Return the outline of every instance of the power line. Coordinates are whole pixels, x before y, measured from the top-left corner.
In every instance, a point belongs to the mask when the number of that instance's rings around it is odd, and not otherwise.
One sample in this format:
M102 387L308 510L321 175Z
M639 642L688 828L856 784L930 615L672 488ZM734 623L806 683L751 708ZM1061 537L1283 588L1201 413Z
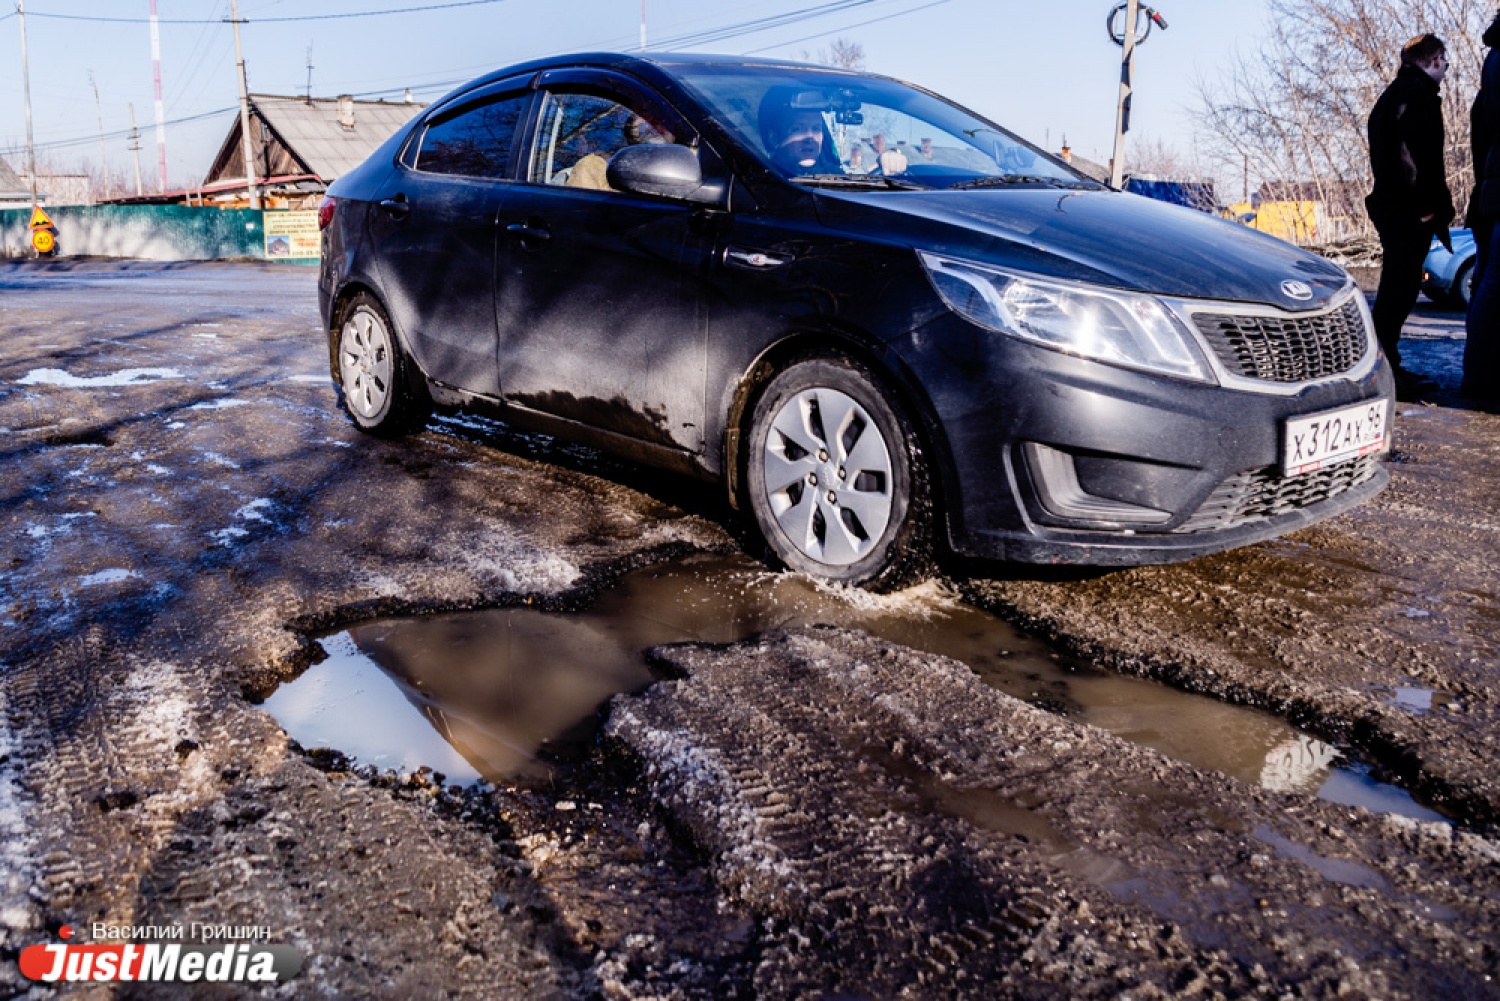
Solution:
M498 4L508 0L456 0L448 3L373 11L242 19L242 23L254 23L261 24L359 18ZM144 24L148 22L148 18L112 17L34 12L30 16L53 19L102 23ZM162 24L222 24L228 19L170 19L162 18L157 21ZM15 15L14 13L0 17L0 21Z
M952 2L952 0L935 0L922 5L842 27L837 29L813 34L740 53L742 55L752 55L826 36L837 31L850 30L913 13Z
M660 44L674 46L722 41L873 3L888 2L888 0L834 0L819 5L666 39ZM909 14L948 3L953 0L934 0L919 6L742 53L750 55ZM471 76L411 87L415 93L443 91L467 82ZM38 148L57 149L83 145L97 140L97 136L38 143ZM235 110L230 107L167 121L170 125L186 124ZM501 2L506 0L466 0L468 2L410 9L423 10ZM355 93L358 98L401 92L405 88L386 88ZM106 138L118 138L130 135L129 129L106 133ZM326 15L330 17L369 16L385 13L401 13L393 10L357 15ZM79 18L81 20L130 20L134 23L145 23L140 19ZM289 18L280 20L316 19L324 15L315 15L308 18ZM194 21L177 23L224 23L220 21Z
M36 148L54 150L79 146L98 141L101 137L97 135L88 137L75 138L35 143ZM165 121L163 125L181 125L209 118L237 110L235 106L231 106L180 118ZM129 137L135 129L122 129L104 133L102 138L109 139Z
M847 9L874 3L888 3L890 0L835 0L813 8L804 8L767 18L763 18L690 33L661 41L660 45L706 44L706 42L722 42L744 35L754 35L766 29L766 21L776 21L771 27L779 27ZM849 24L788 42L782 42L754 51L762 53L770 48L779 48L816 38L883 21L953 2L953 0L935 0L935 2L854 24ZM461 77L454 80L442 80L410 87L413 93L442 93L469 82L473 77ZM405 91L404 87L384 87L377 90L361 90L355 93L356 98L372 98L383 95L397 95ZM690 42L695 38L701 38L696 42ZM747 56L754 53L741 53Z
M701 45L724 40L746 34L767 30L802 21L873 3L878 0L834 0L818 5L720 27L687 33L665 39L659 42L656 47L681 47Z

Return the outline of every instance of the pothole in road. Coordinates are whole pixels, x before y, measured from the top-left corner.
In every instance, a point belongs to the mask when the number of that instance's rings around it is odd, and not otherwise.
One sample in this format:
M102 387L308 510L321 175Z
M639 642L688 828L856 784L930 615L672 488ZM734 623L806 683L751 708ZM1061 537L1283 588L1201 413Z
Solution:
M822 587L795 575L771 573L747 559L699 555L630 573L582 613L561 614L523 607L370 622L320 640L329 657L271 694L263 705L302 746L336 749L355 762L408 773L424 766L459 784L547 773L546 760L564 745L593 739L600 705L615 693L642 689L656 680L642 655L649 647L676 642L733 643L768 629L830 622L963 662L990 686L1031 704L1098 727L1176 759L1264 787L1426 820L1444 819L1399 788L1376 780L1368 768L1269 714L1106 671L1065 656L992 615L964 604L932 583L892 597Z

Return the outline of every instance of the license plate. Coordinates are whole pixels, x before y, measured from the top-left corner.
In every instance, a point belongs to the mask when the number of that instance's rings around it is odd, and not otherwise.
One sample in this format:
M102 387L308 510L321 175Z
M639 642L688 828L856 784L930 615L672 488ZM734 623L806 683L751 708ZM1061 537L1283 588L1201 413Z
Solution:
M1369 454L1382 451L1387 447L1386 424L1388 400L1382 399L1318 414L1286 420L1282 466L1283 476L1297 476Z

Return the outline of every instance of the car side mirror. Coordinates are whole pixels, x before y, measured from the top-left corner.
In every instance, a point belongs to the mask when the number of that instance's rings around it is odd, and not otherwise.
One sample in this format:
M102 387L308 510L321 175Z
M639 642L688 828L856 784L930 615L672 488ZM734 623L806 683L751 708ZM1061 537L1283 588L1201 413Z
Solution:
M686 146L674 144L642 144L627 147L616 153L609 162L606 173L608 184L615 190L662 196L715 205L722 204L727 186L723 181L704 182L697 152Z

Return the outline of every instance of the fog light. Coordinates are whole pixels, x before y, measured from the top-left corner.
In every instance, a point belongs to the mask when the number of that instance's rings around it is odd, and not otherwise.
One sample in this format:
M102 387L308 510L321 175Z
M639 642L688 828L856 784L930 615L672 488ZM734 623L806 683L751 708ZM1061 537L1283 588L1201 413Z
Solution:
M1022 447L1040 505L1053 516L1072 520L1109 523L1113 525L1161 525L1171 520L1173 513L1088 494L1080 484L1072 456L1066 452L1042 444L1029 442Z

